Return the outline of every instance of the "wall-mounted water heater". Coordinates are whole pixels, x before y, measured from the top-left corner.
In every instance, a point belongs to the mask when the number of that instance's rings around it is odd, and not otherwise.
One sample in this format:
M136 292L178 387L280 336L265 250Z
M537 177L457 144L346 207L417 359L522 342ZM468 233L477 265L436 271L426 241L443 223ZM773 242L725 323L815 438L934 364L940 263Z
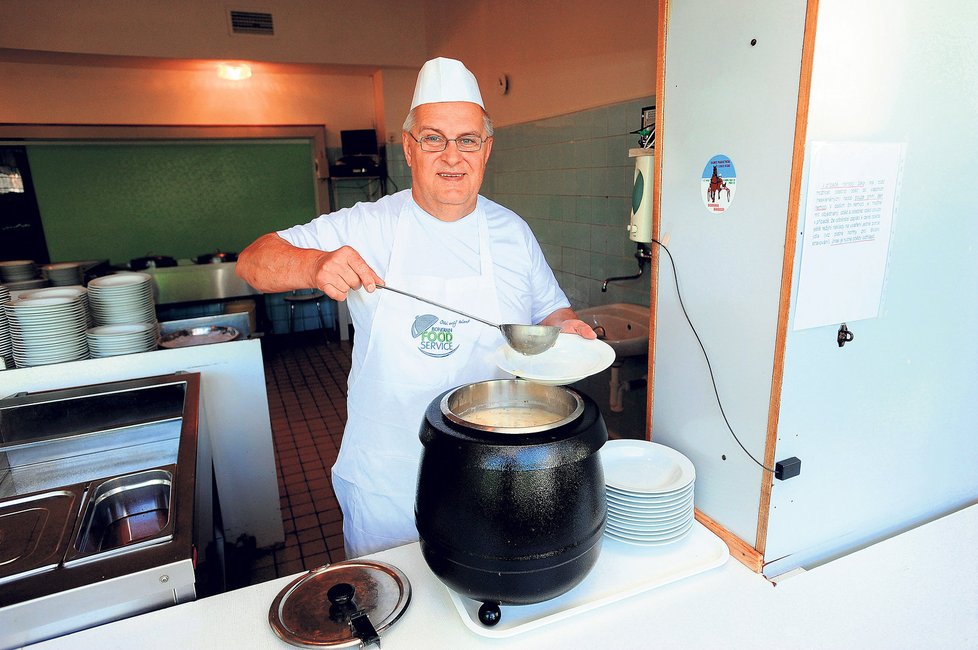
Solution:
M631 207L630 222L628 228L629 239L639 243L652 243L653 190L653 170L654 150L650 148L634 148L629 150L629 157L635 158L635 167Z

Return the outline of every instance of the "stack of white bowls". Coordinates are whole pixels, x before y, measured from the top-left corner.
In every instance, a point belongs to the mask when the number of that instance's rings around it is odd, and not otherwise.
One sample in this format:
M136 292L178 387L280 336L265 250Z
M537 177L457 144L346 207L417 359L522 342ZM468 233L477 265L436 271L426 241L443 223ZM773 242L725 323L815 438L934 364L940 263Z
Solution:
M88 284L88 299L96 327L89 329L87 335L93 357L103 357L152 351L157 347L159 332L156 316L152 277L146 273L126 272L92 279Z
M694 493L695 471L691 462L680 452L660 444L639 440L610 440L600 451L606 486L607 516L605 534L613 539L632 544L646 546L659 546L674 543L684 538L694 525Z
M12 347L12 340L8 323L3 305L9 301L10 295L6 287L0 284L0 358L4 362L0 364L0 369L7 369L13 367Z
M30 260L10 260L8 261L0 261L0 282L6 283L30 280L38 277L37 267L34 261Z
M19 297L3 305L12 338L12 353L16 367L30 367L86 359L89 355L86 336L87 322L87 311L80 297Z
M52 286L59 287L64 286L81 285L83 281L83 275L81 267L78 263L72 262L48 264L41 266L42 276L47 278Z

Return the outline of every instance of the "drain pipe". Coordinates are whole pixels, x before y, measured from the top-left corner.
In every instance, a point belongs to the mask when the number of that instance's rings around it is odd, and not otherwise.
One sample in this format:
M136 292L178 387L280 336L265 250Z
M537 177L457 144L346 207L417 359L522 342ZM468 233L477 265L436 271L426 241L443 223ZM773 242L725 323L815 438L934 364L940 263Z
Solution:
M624 408L623 400L624 398L624 393L632 390L643 389L647 387L647 375L637 379L629 380L624 382L620 381L620 372L623 362L616 360L611 367L610 379L609 406L611 411L617 413L623 412Z

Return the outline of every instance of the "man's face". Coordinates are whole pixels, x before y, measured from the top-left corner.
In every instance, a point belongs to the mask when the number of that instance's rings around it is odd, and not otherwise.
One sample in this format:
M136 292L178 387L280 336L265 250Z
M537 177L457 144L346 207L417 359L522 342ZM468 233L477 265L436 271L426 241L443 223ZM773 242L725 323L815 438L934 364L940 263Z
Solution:
M483 121L483 111L477 104L466 102L444 102L419 105L415 110L416 121L411 134L402 132L402 140L406 161L412 171L412 196L423 210L443 221L455 221L471 213L475 208L491 147L492 139L484 142L480 151L459 152L455 142L449 142L445 150L440 152L423 151L420 145L414 138L420 139L427 135L439 135L450 140L463 136L473 136L483 140L486 136Z

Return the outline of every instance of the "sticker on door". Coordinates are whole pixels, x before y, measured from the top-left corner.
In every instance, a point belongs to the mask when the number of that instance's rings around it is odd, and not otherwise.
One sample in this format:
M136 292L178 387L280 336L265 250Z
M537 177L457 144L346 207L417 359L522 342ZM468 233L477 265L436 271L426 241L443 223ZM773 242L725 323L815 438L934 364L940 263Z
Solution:
M704 168L701 181L701 193L704 204L710 213L722 213L729 208L733 200L736 188L736 173L734 165L729 157L721 153L712 157L707 163Z

